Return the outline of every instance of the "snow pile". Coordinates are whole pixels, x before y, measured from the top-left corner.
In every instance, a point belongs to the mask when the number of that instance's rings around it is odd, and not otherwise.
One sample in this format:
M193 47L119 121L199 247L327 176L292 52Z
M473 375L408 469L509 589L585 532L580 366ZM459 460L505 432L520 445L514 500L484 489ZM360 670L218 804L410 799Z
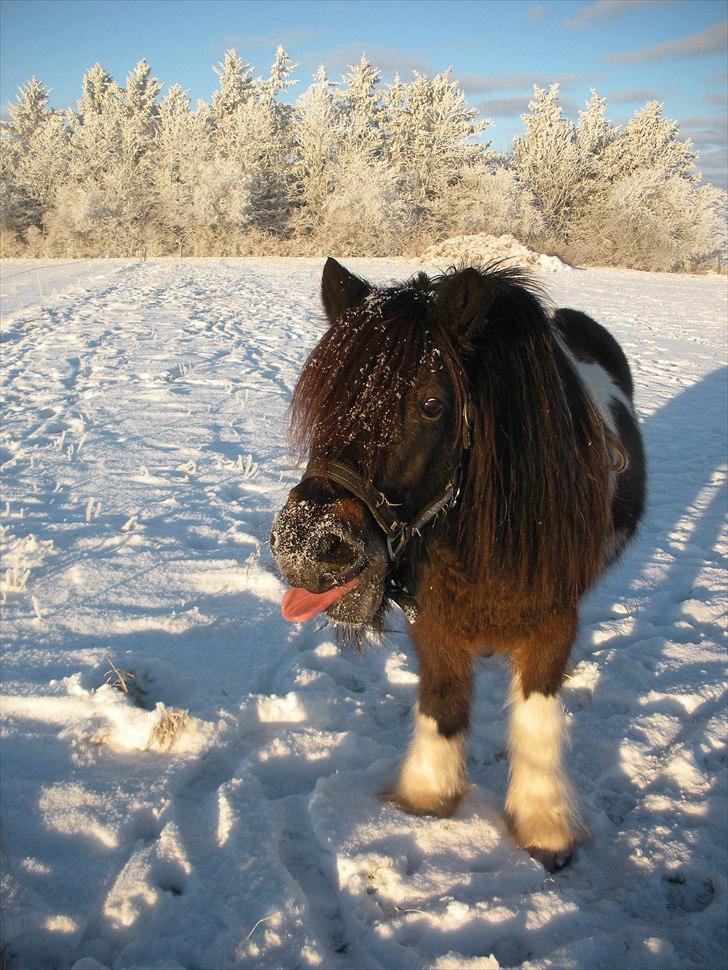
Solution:
M458 235L428 247L420 256L420 263L434 265L442 269L460 265L484 265L496 262L503 265L514 266L551 273L571 268L557 257L540 254L526 247L510 234L496 235L477 233L468 235Z
M564 698L571 720L571 767L593 834L570 868L551 877L511 840L501 813L507 775L504 703L508 674L495 658L480 663L467 757L471 786L453 819L410 818L375 794L393 780L408 739L417 683L417 661L396 617L380 648L357 654L338 650L326 628L285 623L278 610L283 589L265 547L272 517L299 476L286 446L286 411L297 373L324 326L317 303L322 261L261 259L95 263L54 269L42 311L27 276L14 277L3 298L2 548L6 568L3 577L2 905L10 970L313 967L329 970L610 967L638 970L723 967L725 955L726 856L725 465L726 385L723 355L726 296L723 280L598 270L552 276L553 302L585 309L613 329L631 358L650 466L650 502L638 539L585 603ZM412 262L352 260L351 270L379 281L416 272Z

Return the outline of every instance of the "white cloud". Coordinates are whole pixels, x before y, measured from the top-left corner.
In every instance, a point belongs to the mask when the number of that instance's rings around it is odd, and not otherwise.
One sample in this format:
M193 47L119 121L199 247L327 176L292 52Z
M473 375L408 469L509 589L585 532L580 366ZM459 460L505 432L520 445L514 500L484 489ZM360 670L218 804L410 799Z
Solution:
M728 42L728 22L721 22L713 25L692 35L674 40L668 41L635 51L619 53L609 56L608 60L614 63L638 63L650 61L700 56L724 51Z
M596 0L583 8L576 17L566 22L566 26L571 29L578 29L590 26L596 22L609 19L616 19L624 13L639 6L662 4L672 2L672 0Z
M508 117L519 116L527 111L530 98L529 96L515 96L511 97L488 99L478 103L478 107L484 117Z
M477 106L483 117L516 117L527 112L530 99L529 95L488 99L478 102ZM579 108L576 102L571 99L560 96L559 100L566 116L576 116Z
M557 81L562 88L571 86L588 81L592 83L599 78L595 77L587 78L580 75L570 74L559 75L529 74L523 73L507 75L480 75L466 74L458 75L461 85L465 91L471 94L482 94L494 92L524 89L531 91L534 85L547 86Z
M618 90L605 95L608 103L621 104L643 103L652 100L660 100L660 96L654 92L644 89L637 88Z

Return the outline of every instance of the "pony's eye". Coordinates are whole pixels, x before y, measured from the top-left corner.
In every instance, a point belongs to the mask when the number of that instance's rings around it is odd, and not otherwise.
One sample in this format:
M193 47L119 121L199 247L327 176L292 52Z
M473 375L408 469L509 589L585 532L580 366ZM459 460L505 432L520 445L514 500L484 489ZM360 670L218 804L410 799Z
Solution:
M424 415L429 418L438 418L444 407L444 403L434 397L426 400L421 404L421 410Z

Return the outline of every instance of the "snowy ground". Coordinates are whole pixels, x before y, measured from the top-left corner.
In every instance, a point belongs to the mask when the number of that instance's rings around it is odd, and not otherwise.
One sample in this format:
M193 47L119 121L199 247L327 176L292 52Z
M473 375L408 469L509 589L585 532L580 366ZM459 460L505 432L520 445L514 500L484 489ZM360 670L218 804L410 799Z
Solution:
M546 281L556 303L585 309L612 328L632 358L651 469L650 509L638 540L586 603L565 701L572 715L572 763L594 834L572 867L553 877L511 843L500 814L505 785L504 669L494 661L482 662L469 758L472 787L453 820L411 819L374 796L392 776L405 745L416 686L416 664L402 632L362 657L339 653L324 630L286 625L277 610L281 591L265 543L272 515L297 477L285 445L285 411L300 364L320 331L317 294L321 260L91 261L41 272L44 309L28 262L3 265L3 638L2 857L7 948L12 968L416 967L718 968L726 958L726 764L723 567L726 460L725 280L602 270L555 272ZM351 267L378 280L405 275L417 267L402 261L353 261ZM134 674L129 696L109 685L111 665Z

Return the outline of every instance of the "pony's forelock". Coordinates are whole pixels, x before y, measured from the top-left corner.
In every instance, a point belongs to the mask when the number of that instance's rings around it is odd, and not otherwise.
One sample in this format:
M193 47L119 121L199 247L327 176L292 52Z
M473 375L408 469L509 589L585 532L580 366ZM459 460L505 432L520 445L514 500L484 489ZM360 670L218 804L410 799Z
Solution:
M433 310L434 289L431 280L423 273L402 284L371 291L362 303L332 322L305 363L294 391L291 406L291 428L293 442L300 456L339 457L355 445L361 473L372 481L382 466L385 451L395 443L401 431L404 402L408 391L428 368L433 372L443 367L451 383L457 413L456 434L460 434L465 395L465 378L456 344Z

